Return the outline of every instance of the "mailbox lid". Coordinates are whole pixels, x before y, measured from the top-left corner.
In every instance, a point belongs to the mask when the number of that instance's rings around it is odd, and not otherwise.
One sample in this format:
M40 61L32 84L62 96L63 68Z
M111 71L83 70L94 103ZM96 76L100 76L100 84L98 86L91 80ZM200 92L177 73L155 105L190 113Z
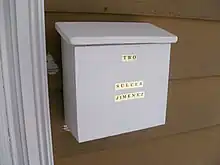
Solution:
M58 32L69 44L76 45L92 45L115 44L136 44L157 43L173 43L177 42L177 36L176 36L165 30L149 23L125 22L57 22L55 27Z

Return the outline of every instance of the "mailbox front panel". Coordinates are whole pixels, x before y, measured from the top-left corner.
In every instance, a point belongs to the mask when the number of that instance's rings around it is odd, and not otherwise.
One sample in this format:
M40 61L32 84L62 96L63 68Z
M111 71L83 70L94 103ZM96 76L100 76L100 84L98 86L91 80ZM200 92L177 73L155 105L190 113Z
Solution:
M143 129L163 124L165 123L168 85L170 52L170 44L142 44L140 45L117 45L95 46L85 46L75 47L75 61L76 83L77 116L79 140L82 142L120 134Z

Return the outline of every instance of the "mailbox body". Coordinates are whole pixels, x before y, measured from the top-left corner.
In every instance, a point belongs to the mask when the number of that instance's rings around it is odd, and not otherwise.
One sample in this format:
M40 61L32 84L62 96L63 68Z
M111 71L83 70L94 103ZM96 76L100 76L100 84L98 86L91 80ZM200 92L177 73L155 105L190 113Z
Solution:
M176 42L177 37L166 31L150 24L142 23L137 23L89 22L85 23L77 22L73 23L67 22L60 22L56 24L56 28L62 37L61 41L62 45L63 78L65 122L78 142L84 142L144 129L165 124L166 118L167 99L169 71L171 43Z

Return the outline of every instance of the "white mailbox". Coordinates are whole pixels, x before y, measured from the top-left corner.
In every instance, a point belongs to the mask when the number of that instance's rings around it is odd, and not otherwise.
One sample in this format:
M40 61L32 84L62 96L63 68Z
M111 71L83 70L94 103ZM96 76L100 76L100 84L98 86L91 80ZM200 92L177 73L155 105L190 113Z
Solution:
M84 142L102 138L121 134L139 130L165 124L168 86L170 54L171 44L177 42L178 37L160 28L148 23L116 22L56 22L56 28L62 39L63 84L64 92L64 99L65 121L71 132L78 142Z

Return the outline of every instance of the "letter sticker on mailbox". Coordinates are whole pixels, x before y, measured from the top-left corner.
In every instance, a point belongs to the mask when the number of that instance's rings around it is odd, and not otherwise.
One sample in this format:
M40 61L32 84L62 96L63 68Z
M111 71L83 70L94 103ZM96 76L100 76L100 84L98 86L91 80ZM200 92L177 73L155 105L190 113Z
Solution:
M123 82L117 83L115 85L115 90L117 90L130 89L143 87L144 83L143 81L131 81L127 82Z
M140 92L126 93L118 95L115 96L115 102L127 101L128 100L141 99L145 97L145 92L143 91Z
M122 55L122 62L127 62L136 61L137 60L137 56L135 54L132 54L128 55Z

